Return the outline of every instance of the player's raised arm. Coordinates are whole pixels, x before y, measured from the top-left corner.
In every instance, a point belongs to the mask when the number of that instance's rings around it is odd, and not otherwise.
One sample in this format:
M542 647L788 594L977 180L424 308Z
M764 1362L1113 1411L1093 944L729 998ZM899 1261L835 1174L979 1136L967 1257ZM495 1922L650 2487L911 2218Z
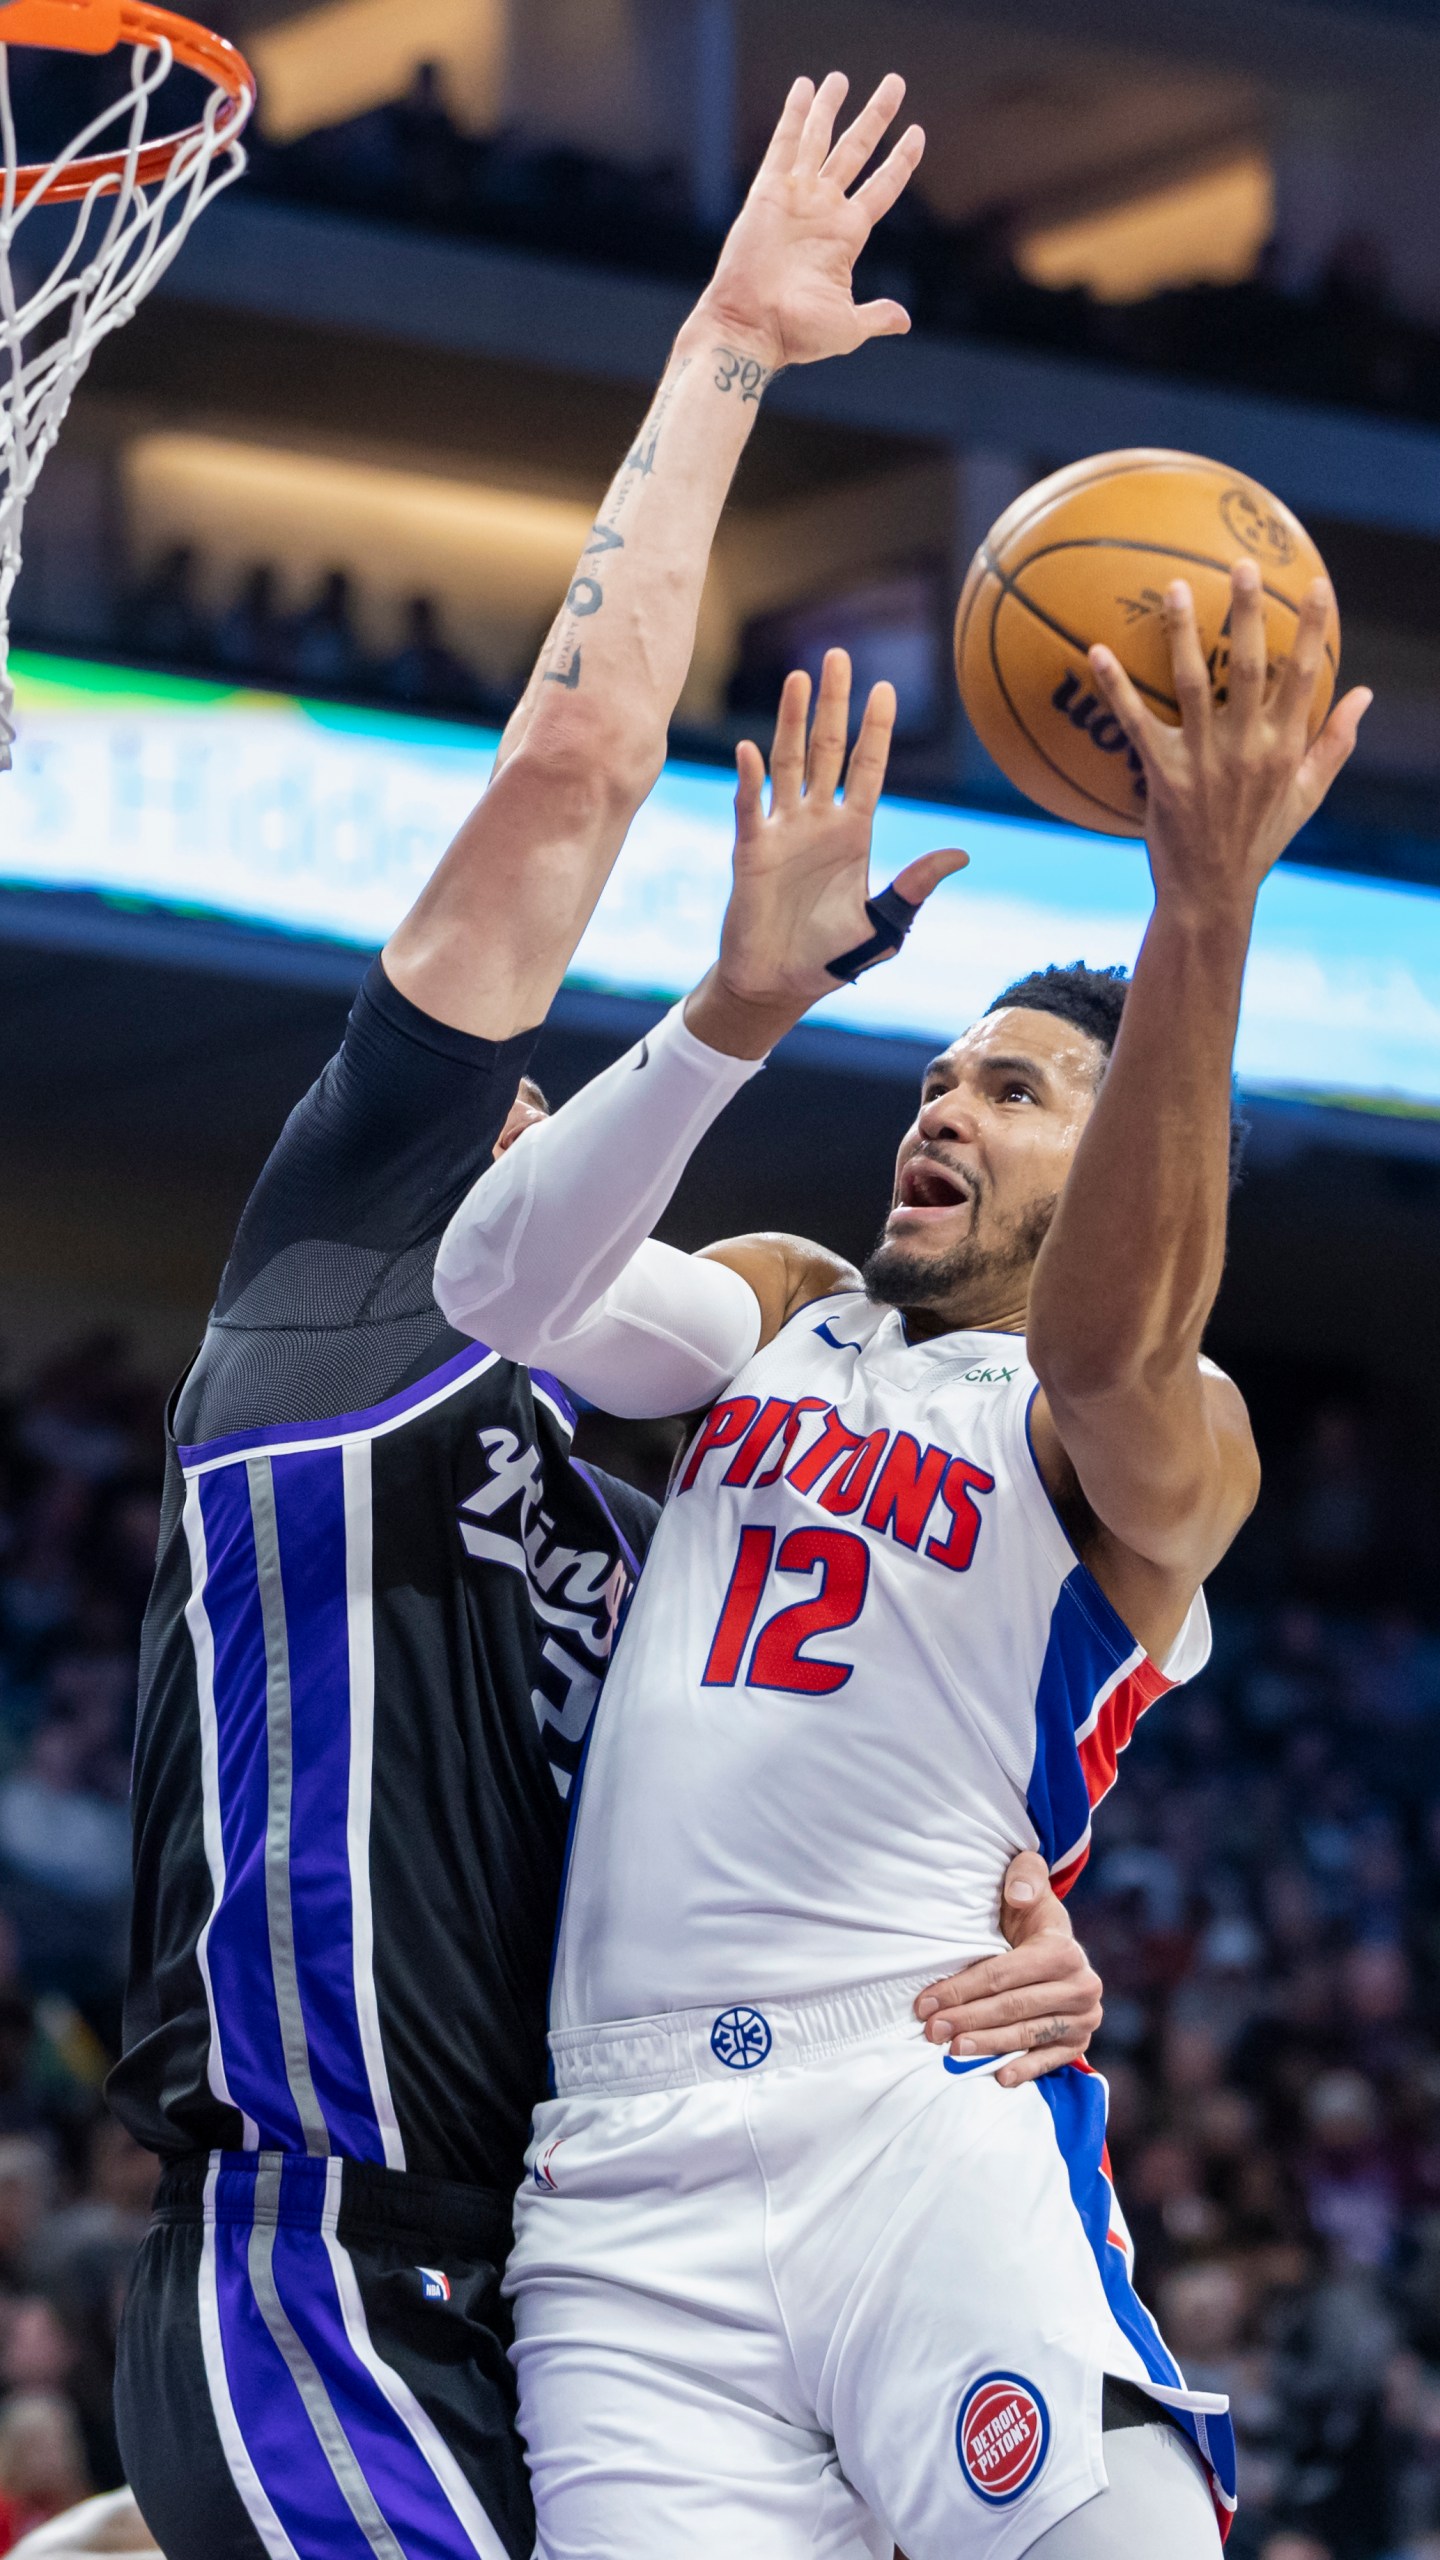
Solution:
M1148 789L1147 842L1156 898L1109 1065L1033 1273L1027 1347L1044 1389L1035 1411L1036 1450L1052 1487L1062 1492L1067 1469L1103 1532L1155 1572L1158 1614L1177 1618L1252 1506L1259 1475L1246 1413L1234 1387L1200 1365L1201 1342L1222 1274L1227 1226L1232 1059L1257 892L1286 845L1319 805L1351 751L1369 696L1356 690L1338 704L1313 745L1306 742L1322 654L1329 589L1319 580L1305 603L1293 657L1268 681L1259 570L1247 560L1233 571L1230 690L1223 708L1214 701L1188 587L1175 584L1165 599L1181 727L1166 726L1146 708L1109 650L1091 652L1096 681L1144 762Z
M503 1039L543 1019L633 819L663 764L667 730L689 666L701 593L718 518L766 386L781 367L850 352L871 337L906 331L909 318L892 300L856 306L850 286L854 264L873 227L900 194L924 149L919 127L908 127L878 169L855 185L898 112L905 83L891 74L843 134L832 138L847 83L834 72L819 87L797 81L709 286L679 335L653 405L601 508L526 693L507 731L490 787L384 952L386 971L401 993L433 1018L468 1033Z
M574 1388L612 1412L639 1415L686 1411L711 1400L799 1305L859 1281L837 1257L789 1236L743 1237L692 1259L650 1239L695 1146L732 1096L758 1072L769 1049L823 994L895 950L924 897L966 857L954 851L923 856L879 900L868 899L868 854L896 710L892 687L875 687L846 771L850 668L843 651L827 657L813 728L807 736L808 678L788 678L776 727L769 811L764 760L750 744L740 749L735 872L718 959L695 992L643 1041L544 1123L529 1129L473 1188L449 1224L436 1261L435 1295L448 1321L517 1360L553 1368Z

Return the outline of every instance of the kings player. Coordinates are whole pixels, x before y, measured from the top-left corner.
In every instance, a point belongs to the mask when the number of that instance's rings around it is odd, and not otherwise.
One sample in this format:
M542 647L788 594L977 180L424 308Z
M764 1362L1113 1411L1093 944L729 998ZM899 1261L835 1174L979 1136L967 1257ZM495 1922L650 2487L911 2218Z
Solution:
M806 754L806 680L790 680L776 733L769 814L759 752L741 749L735 879L717 964L682 1008L480 1181L441 1244L436 1289L448 1316L620 1412L711 1407L678 1471L597 1717L573 1838L552 1999L553 2099L538 2112L512 2270L522 2411L546 2560L853 2560L900 2543L913 2560L1154 2560L1213 2556L1234 2505L1233 2441L1224 2403L1189 2387L1136 2294L1105 2155L1103 2083L1080 2066L1015 2089L982 2053L922 2036L910 2008L923 1978L992 1948L1006 1859L1037 1845L1062 1881L1080 1870L1091 1816L1139 1715L1207 1657L1204 1584L1254 1503L1258 1461L1241 1395L1201 1354L1227 1236L1233 1044L1257 892L1348 756L1367 697L1351 693L1307 743L1329 590L1311 592L1290 662L1268 678L1258 570L1234 571L1229 700L1213 702L1188 589L1166 598L1180 727L1162 725L1102 649L1093 676L1145 765L1154 907L1133 975L1050 968L1012 986L928 1068L880 1241L861 1276L797 1239L754 1235L690 1260L649 1235L701 1130L826 987L891 951L922 899L962 857L933 854L867 901L867 857L895 699L873 694L840 801L849 669L831 658Z
M117 2114L166 2164L119 2336L117 2412L127 2478L171 2560L530 2560L535 2537L497 2287L534 2098L543 2081L545 1991L571 1786L614 1629L653 1507L570 1460L570 1409L557 1385L449 1332L431 1295L438 1238L495 1144L538 1110L525 1078L539 1026L666 748L719 513L775 366L833 356L908 325L898 305L853 303L852 263L921 154L913 126L865 175L902 98L892 77L837 137L843 79L794 87L763 166L593 529L484 796L365 982L339 1053L292 1115L247 1206L201 1351L175 1398L158 1574L146 1625L135 1769L136 1889L124 2056L110 2084Z

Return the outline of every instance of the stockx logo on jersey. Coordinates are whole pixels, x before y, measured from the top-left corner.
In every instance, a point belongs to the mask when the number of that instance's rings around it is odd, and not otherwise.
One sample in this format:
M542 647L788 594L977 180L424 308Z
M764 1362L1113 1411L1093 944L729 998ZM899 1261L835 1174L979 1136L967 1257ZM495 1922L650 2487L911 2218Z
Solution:
M955 1571L966 1571L972 1563L983 1520L981 1502L995 1490L995 1477L963 1457L934 1445L923 1450L911 1433L883 1428L864 1435L852 1431L826 1399L740 1396L720 1401L707 1416L679 1474L676 1497L691 1490L713 1457L718 1460L708 1479L729 1487L762 1487L782 1481L833 1516L863 1515L863 1525ZM730 1453L722 1469L717 1454Z
M559 1794L568 1796L629 1582L626 1566L604 1550L571 1548L561 1541L553 1515L544 1504L544 1460L539 1448L501 1425L481 1429L476 1436L489 1471L487 1479L461 1503L459 1523L462 1539L470 1555L524 1575L534 1616L544 1630L541 1669L531 1702Z

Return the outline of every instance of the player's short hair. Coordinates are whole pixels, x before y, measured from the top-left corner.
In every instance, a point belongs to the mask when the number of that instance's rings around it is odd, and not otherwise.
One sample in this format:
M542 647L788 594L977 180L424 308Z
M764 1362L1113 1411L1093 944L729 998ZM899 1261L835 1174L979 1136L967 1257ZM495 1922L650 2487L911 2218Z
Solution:
M1055 964L1032 972L1008 985L986 1009L989 1014L1013 1006L1052 1014L1093 1037L1108 1056L1113 1049L1129 985L1129 972L1119 965L1096 969L1080 961L1063 965Z
M1079 961L1052 965L1031 972L1007 986L986 1009L988 1015L1013 1006L1048 1013L1074 1026L1096 1041L1107 1059L1113 1050L1130 985L1130 973L1120 964L1097 969ZM1249 1128L1232 1084L1229 1169L1230 1188L1232 1193L1240 1178L1244 1150Z

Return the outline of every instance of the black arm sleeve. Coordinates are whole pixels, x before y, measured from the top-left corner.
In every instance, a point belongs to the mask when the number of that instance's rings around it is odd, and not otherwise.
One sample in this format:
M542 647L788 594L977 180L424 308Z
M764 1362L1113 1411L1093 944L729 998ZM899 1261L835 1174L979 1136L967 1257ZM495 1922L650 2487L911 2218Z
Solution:
M177 1399L176 1432L183 1441L206 1440L241 1429L318 1419L371 1406L435 1367L461 1345L433 1304L434 1257L449 1217L486 1165L530 1060L539 1029L500 1044L459 1032L432 1019L397 991L377 959L358 994L341 1048L288 1120L242 1216L202 1350Z

